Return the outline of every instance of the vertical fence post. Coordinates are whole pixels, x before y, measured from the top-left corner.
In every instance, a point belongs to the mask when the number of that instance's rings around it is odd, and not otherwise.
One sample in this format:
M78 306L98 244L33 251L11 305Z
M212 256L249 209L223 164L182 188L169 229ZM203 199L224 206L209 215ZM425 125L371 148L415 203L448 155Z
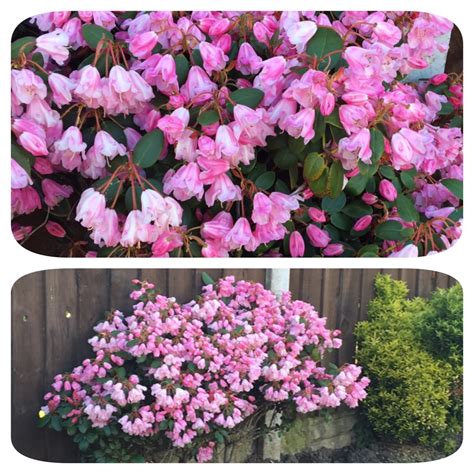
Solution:
M279 296L283 292L288 291L290 286L290 269L266 269L266 287ZM262 455L263 459L275 461L280 461L281 455L281 439L278 430L265 435L262 441ZM265 424L271 428L279 426L282 417L271 410L265 414Z

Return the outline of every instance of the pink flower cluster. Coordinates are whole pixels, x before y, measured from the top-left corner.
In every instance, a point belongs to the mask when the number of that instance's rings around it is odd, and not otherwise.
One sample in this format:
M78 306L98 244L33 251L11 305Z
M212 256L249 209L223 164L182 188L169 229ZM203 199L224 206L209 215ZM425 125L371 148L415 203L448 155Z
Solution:
M14 217L52 210L66 199L73 212L56 224L65 228L55 236L67 234L72 248L87 235L71 221L75 217L89 232L88 255L156 256L184 255L220 257L239 255L332 256L357 253L363 245L376 242L376 226L394 218L411 227L414 223L401 216L395 200L407 191L428 230L438 234L448 248L459 235L459 224L449 217L461 204L442 180L462 180L462 132L460 126L443 118L462 113L462 79L444 74L414 84L403 79L412 71L426 68L434 54L444 48L439 38L453 29L449 21L427 13L346 11L334 16L323 12L141 12L131 16L116 12L63 12L41 14L29 20L40 32L33 45L20 51L12 64L12 128L16 146L28 153L28 164L12 150L12 209ZM306 154L317 151L328 165L341 163L343 176L335 192L356 201L359 194L345 192L347 183L361 181L371 166L388 166L397 173L387 179L375 169L367 186L371 195L371 212L335 227L348 235L330 231L330 220L311 223L307 218L311 210L322 211L321 197L303 171ZM162 134L162 147L151 163L144 164L135 146L151 132ZM427 233L417 233L415 241L377 242L384 257L412 243L423 254L438 248L423 246ZM311 50L319 33L330 30L343 46L320 57ZM20 240L34 230L15 219L12 227ZM414 185L406 189L398 174L413 170ZM92 44L85 27L97 27L102 39ZM374 151L373 132L383 133L382 151ZM427 198L431 186L441 187L444 199ZM78 52L88 48L92 51L86 62L77 60ZM282 153L289 142L299 144L289 155ZM365 239L362 243L354 243L354 232ZM281 164L278 151L290 161Z
M368 377L361 377L361 368L349 363L336 370L328 370L321 364L326 351L341 347L340 331L326 328L326 319L321 317L310 304L292 299L289 292L279 298L260 284L227 277L214 284L205 286L201 295L194 301L181 305L175 299L155 293L152 284L137 282L138 288L130 296L137 301L132 315L125 316L117 310L94 328L96 335L88 341L96 354L69 373L56 376L51 391L44 396L48 404L41 409L50 417L60 417L65 426L78 424L86 417L95 429L118 423L123 432L131 436L150 437L162 432L175 447L196 446L199 462L212 459L214 444L214 432L219 429L232 429L254 413L262 404L294 403L298 412L305 413L346 405L354 409L366 396Z

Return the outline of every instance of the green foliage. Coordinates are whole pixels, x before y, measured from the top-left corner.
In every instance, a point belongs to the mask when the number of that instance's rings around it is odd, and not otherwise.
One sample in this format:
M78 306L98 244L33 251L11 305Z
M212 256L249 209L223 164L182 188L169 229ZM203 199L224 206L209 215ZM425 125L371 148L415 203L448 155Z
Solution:
M446 290L437 290L431 302L420 298L408 299L408 289L405 282L393 280L389 275L377 275L375 282L375 298L368 303L368 320L359 323L356 328L357 346L357 359L371 380L370 390L364 405L365 414L375 434L379 437L400 442L414 442L442 448L448 453L456 449L455 436L460 432L462 424L459 409L453 409L456 404L453 396L457 378L456 371L444 357L436 357L429 348L436 347L436 338L449 333L447 344L455 353L460 350L462 342L461 337L462 325L454 324L454 320L462 322L462 300L456 287ZM450 326L434 320L439 318L439 313L453 314Z

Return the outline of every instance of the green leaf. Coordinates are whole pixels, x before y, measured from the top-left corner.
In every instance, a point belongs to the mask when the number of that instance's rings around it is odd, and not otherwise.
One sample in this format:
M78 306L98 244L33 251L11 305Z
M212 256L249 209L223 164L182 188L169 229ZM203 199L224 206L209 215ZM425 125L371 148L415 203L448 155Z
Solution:
M180 86L185 83L187 78L190 67L190 64L187 58L182 54L178 54L174 59L175 60L176 68L176 72L178 80L178 82Z
M153 166L158 160L163 149L164 137L162 130L155 129L144 135L137 143L133 152L133 159L134 163L143 168L147 168Z
M380 167L380 173L386 178L392 181L396 179L396 175L394 170L391 166L385 165L384 165Z
M331 166L329 170L328 179L328 184L329 196L333 198L337 197L341 193L343 188L344 178L344 171L342 165L340 161L334 161Z
M26 56L35 49L36 45L36 38L32 36L27 36L18 39L11 44L11 59L13 60L18 58L22 51Z
M328 116L324 117L325 123L333 126L339 129L343 129L343 126L340 120L339 116L339 112L337 108Z
M329 214L333 214L341 211L344 207L346 203L346 195L343 193L338 196L338 197L334 199L329 197L323 197L321 204L322 209L329 213Z
M155 359L151 362L150 367L153 368L160 368L163 363L161 359Z
M203 112L198 116L197 122L199 123L199 124L204 126L212 124L219 121L219 117L218 113L214 110L208 110Z
M31 176L31 169L35 162L35 157L30 153L19 145L12 136L11 149L11 157Z
M110 31L104 28L94 24L83 24L82 27L82 34L84 39L88 45L91 49L95 50L102 39L107 39L113 41L114 37Z
M359 257L369 257L371 258L378 257L379 247L377 244L370 244L361 248L358 253Z
M360 173L359 174L349 179L345 189L348 193L354 196L361 195L364 190L369 180L369 177Z
M207 273L202 271L201 278L204 285L213 285L215 282L213 278Z
M260 189L265 190L269 190L274 183L276 178L276 176L275 172L271 171L267 171L260 175L255 181L255 186Z
M331 28L319 26L314 36L307 43L306 51L308 55L317 57L319 60L324 56L335 51L342 50L343 46L343 40L335 30ZM336 68L341 58L341 52L332 54L329 58L319 62L318 69L323 70L329 63L332 68Z
M399 241L404 240L410 237L413 233L413 229L403 228L400 222L392 220L393 221L387 221L383 223L378 225L375 229L375 234L379 239L384 240L388 240Z
M264 93L260 89L252 88L241 88L243 89L238 89L234 91L230 94L230 98L234 103L245 105L251 108L255 109L264 97Z
M274 161L277 167L281 169L288 170L293 166L298 163L298 158L296 154L292 152L289 148L284 148L279 150L278 150L274 157Z
M332 215L331 214L330 222L337 228L341 230L349 231L352 227L352 221L349 217L342 213L336 213Z
M447 115L451 114L454 110L454 108L453 104L449 102L444 102L446 103L443 103L441 108L439 112L437 113L440 115Z
M303 138L295 138L290 136L288 139L288 146L290 150L291 151L296 154L302 153L305 147L304 140Z
M400 174L400 178L404 186L410 191L415 189L416 185L414 179L416 175L416 168L411 168L413 169L402 171Z
M327 195L328 179L328 169L325 167L322 174L319 178L314 181L309 182L309 185L311 190L314 194L315 196L320 197Z
M372 153L371 162L374 163L378 162L382 156L384 151L384 137L381 131L373 127L370 131L371 138L370 141L370 146Z
M137 338L136 338L127 342L127 347L133 347L141 343L141 340Z
M342 209L342 212L352 218L357 219L365 215L369 215L373 213L372 207L368 205L361 201L357 200L352 202Z
M445 187L459 199L463 199L463 182L459 180L453 179L445 179L440 182L445 186Z
M116 374L121 378L125 378L126 376L126 369L122 366L120 367L116 367L115 370ZM139 342L137 343L141 342L139 339L135 339ZM131 347L133 346L129 346L129 343L127 343L127 346ZM128 341L131 342L133 341ZM138 343L134 344L135 345Z
M404 195L399 195L395 201L395 205L397 208L399 214L402 219L408 222L419 222L420 216L414 205L413 201L408 197Z
M50 426L56 431L58 431L58 432L62 430L62 424L61 419L60 417L56 415L55 417L54 414L51 418Z
M326 168L325 162L323 156L318 153L311 153L306 156L304 163L303 171L303 175L306 180L310 182L317 180L323 173Z
M218 431L217 430L214 434L214 436L216 440L219 444L223 444L225 441L224 436Z

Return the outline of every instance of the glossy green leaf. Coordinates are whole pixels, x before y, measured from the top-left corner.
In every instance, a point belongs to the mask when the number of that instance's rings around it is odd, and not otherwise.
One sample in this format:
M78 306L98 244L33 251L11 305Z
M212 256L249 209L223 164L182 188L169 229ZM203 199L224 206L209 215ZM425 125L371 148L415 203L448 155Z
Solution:
M410 222L419 222L420 216L413 203L412 199L402 194L398 196L395 202L395 205L401 218L405 221Z
M276 176L275 172L271 171L267 171L262 174L255 180L255 184L257 188L264 190L267 190L271 188L275 182Z
M323 57L333 52L329 58L319 62L318 67L321 70L330 65L331 68L336 68L341 58L341 51L343 47L343 41L339 34L334 29L327 27L319 26L314 36L308 41L306 49L307 54L311 56L316 56L319 60Z
M11 44L11 59L13 60L18 58L21 52L27 55L35 49L36 45L36 38L32 36L27 36L18 39Z
M292 152L289 148L285 148L277 151L274 157L274 161L276 166L281 169L286 170L290 169L293 166L298 163L298 158L296 154Z
M445 179L440 182L444 185L444 186L458 198L463 200L463 182L455 179Z
M190 66L190 64L187 58L182 54L179 54L174 57L176 68L176 72L178 80L179 85L183 85L186 80L189 72Z
M241 88L243 89L238 89L234 91L230 94L230 99L237 104L242 104L254 109L257 107L263 98L264 94L260 89L252 88Z
M331 166L329 170L328 179L328 186L329 196L333 198L337 197L341 193L343 188L344 178L344 171L342 165L340 161L334 161Z
M84 39L88 45L91 49L95 50L101 40L105 39L113 41L114 37L110 31L100 26L90 23L82 25L82 34Z
M370 141L370 146L372 153L371 162L374 163L378 162L382 156L384 151L384 137L381 131L373 127L370 131L371 138Z
M163 148L164 138L163 131L156 129L149 132L142 137L137 143L133 152L133 159L134 163L143 168L147 168L153 166L158 160Z
M218 113L214 110L208 110L203 112L198 116L198 117L197 121L200 125L205 126L215 123L219 121L219 117Z
M214 279L207 273L202 271L201 278L204 285L211 285L215 283Z
M303 175L306 180L310 182L317 180L323 173L326 168L325 161L322 155L318 153L311 153L306 156L304 163L303 171Z

